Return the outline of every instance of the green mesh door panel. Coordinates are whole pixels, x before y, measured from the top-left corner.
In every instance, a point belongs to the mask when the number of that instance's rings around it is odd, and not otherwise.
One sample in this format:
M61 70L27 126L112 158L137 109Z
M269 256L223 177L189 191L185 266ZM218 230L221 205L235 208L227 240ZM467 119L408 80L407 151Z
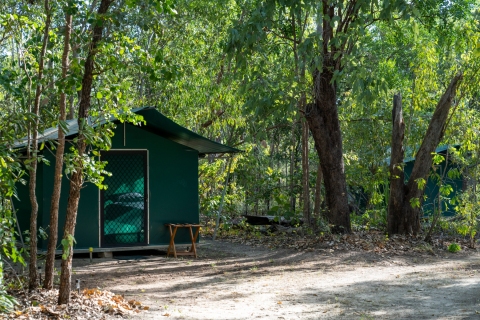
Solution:
M147 175L147 151L108 151L101 154L102 161L107 161L106 170L112 173L112 177L105 177L105 184L109 187L101 192L101 231L102 247L111 247L145 245L147 242L147 234L148 226L147 209L148 201L147 196L148 192Z

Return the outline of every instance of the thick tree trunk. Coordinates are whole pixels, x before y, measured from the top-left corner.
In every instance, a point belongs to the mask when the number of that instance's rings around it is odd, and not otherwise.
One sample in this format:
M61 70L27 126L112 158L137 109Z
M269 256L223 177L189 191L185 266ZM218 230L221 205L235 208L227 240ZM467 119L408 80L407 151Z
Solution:
M452 80L437 105L428 127L420 148L416 155L414 166L406 186L399 186L401 180L397 181L390 180L394 184L395 199L389 201L388 226L388 234L394 234L399 233L416 235L421 231L420 219L421 207L423 199L424 188L419 188L419 179L427 180L433 161L433 155L444 134L446 127L449 114L454 101L458 85L462 78L462 74L458 74ZM399 150L398 141L394 150L393 146L394 142L392 140L392 149L391 170L393 165L398 162L400 157L398 154ZM394 130L393 134L399 137L395 130L395 126L400 127L398 111L394 105ZM400 207L399 201L401 200L401 189L403 189L403 205ZM417 205L411 205L416 198ZM392 197L392 188L391 190L391 199ZM394 152L398 153L394 156ZM402 210L401 214L398 210Z
M315 147L321 164L324 180L328 210L326 214L328 220L332 226L332 232L351 232L350 219L347 196L346 179L344 170L344 166L342 144L342 138L336 102L337 99L335 85L333 79L334 62L325 55L323 69L314 71L314 89L315 101L314 105L306 110L306 117L315 142Z
M78 120L79 130L77 148L79 157L76 170L72 175L70 179L70 188L63 239L67 240L74 235L80 194L83 183L83 158L86 148L86 143L83 129L86 124L90 107L92 85L93 81L94 62L98 45L102 38L102 34L105 23L96 23L94 26L92 40L87 57L85 61L84 72L82 82L81 99L78 114ZM58 304L67 304L70 300L71 282L73 247L71 242L68 248L63 248L63 253L67 255L66 259L62 260ZM106 13L109 7L114 0L102 0L97 13L100 17Z
M420 211L423 198L424 189L418 187L418 179L421 178L427 180L432 164L433 154L444 134L451 107L454 101L458 85L462 78L462 74L458 74L452 80L437 105L420 148L416 155L414 166L406 187L404 211L405 225L405 229L402 233L410 233L415 235L421 230L420 221ZM415 207L410 204L413 199L419 199L420 206Z
M38 204L36 194L36 180L38 163L37 159L38 155L38 131L40 112L39 112L41 93L42 95L42 83L44 68L44 59L48 42L49 30L51 19L49 0L45 0L44 5L46 16L43 38L42 48L40 54L39 65L38 70L36 91L34 103L34 108L33 112L36 116L32 130L32 160L30 164L31 167L29 171L29 194L31 205L30 230L30 249L29 272L29 289L33 290L38 287L37 256L37 228Z
M62 172L64 160L65 139L65 135L59 123L58 128L58 144L55 157L55 163L53 189L51 198L50 215L50 228L48 245L45 266L45 278L43 286L44 289L53 289L54 271L55 253L58 236L58 220L59 204L61 192ZM62 57L62 79L66 78L69 64L68 59L72 20L72 15L66 14L65 19L66 23L63 54ZM65 88L60 87L60 114L59 121L66 121L66 99Z
M404 170L403 166L404 160L404 150L403 146L405 127L403 116L401 96L400 94L394 96L392 116L393 123L391 149L391 156L389 169L390 177L390 193L388 206L387 229L389 235L397 233L403 233L405 228L405 223L403 217L403 211L405 195L404 176Z

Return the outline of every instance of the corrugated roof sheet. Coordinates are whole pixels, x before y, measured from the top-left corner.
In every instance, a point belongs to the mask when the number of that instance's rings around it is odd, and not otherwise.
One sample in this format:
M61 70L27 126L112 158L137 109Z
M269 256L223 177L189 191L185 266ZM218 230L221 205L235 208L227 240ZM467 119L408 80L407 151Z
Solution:
M145 107L132 110L132 112L143 116L146 124L139 127L148 131L185 146L198 151L201 154L224 153L233 153L240 152L240 150L219 143L206 138L190 130L185 128L166 117L153 107ZM58 127L52 127L39 134L39 143L49 140L54 140L58 139ZM68 133L65 135L70 136L77 134L79 130L77 119L67 120ZM104 124L108 121L116 121L117 119L113 117L108 120L99 120L95 121L90 119L95 127ZM16 143L14 147L19 148L26 147L28 140L25 138Z

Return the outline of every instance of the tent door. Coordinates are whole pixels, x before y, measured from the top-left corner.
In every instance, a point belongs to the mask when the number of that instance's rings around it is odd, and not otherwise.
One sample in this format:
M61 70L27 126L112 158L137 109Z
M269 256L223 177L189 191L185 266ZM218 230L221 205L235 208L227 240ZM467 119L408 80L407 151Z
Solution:
M106 190L102 189L100 193L101 239L101 247L117 247L146 245L148 240L148 177L147 162L148 154L146 150L116 150L112 151L106 151L101 153L101 160L109 162L104 169L113 175L105 177L104 183L108 186Z

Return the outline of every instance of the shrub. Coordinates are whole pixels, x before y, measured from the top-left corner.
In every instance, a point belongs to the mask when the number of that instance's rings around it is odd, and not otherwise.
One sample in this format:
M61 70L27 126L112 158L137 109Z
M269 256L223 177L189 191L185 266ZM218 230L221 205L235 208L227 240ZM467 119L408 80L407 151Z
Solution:
M461 248L459 244L455 243L451 243L448 248L448 251L454 253L461 251Z

